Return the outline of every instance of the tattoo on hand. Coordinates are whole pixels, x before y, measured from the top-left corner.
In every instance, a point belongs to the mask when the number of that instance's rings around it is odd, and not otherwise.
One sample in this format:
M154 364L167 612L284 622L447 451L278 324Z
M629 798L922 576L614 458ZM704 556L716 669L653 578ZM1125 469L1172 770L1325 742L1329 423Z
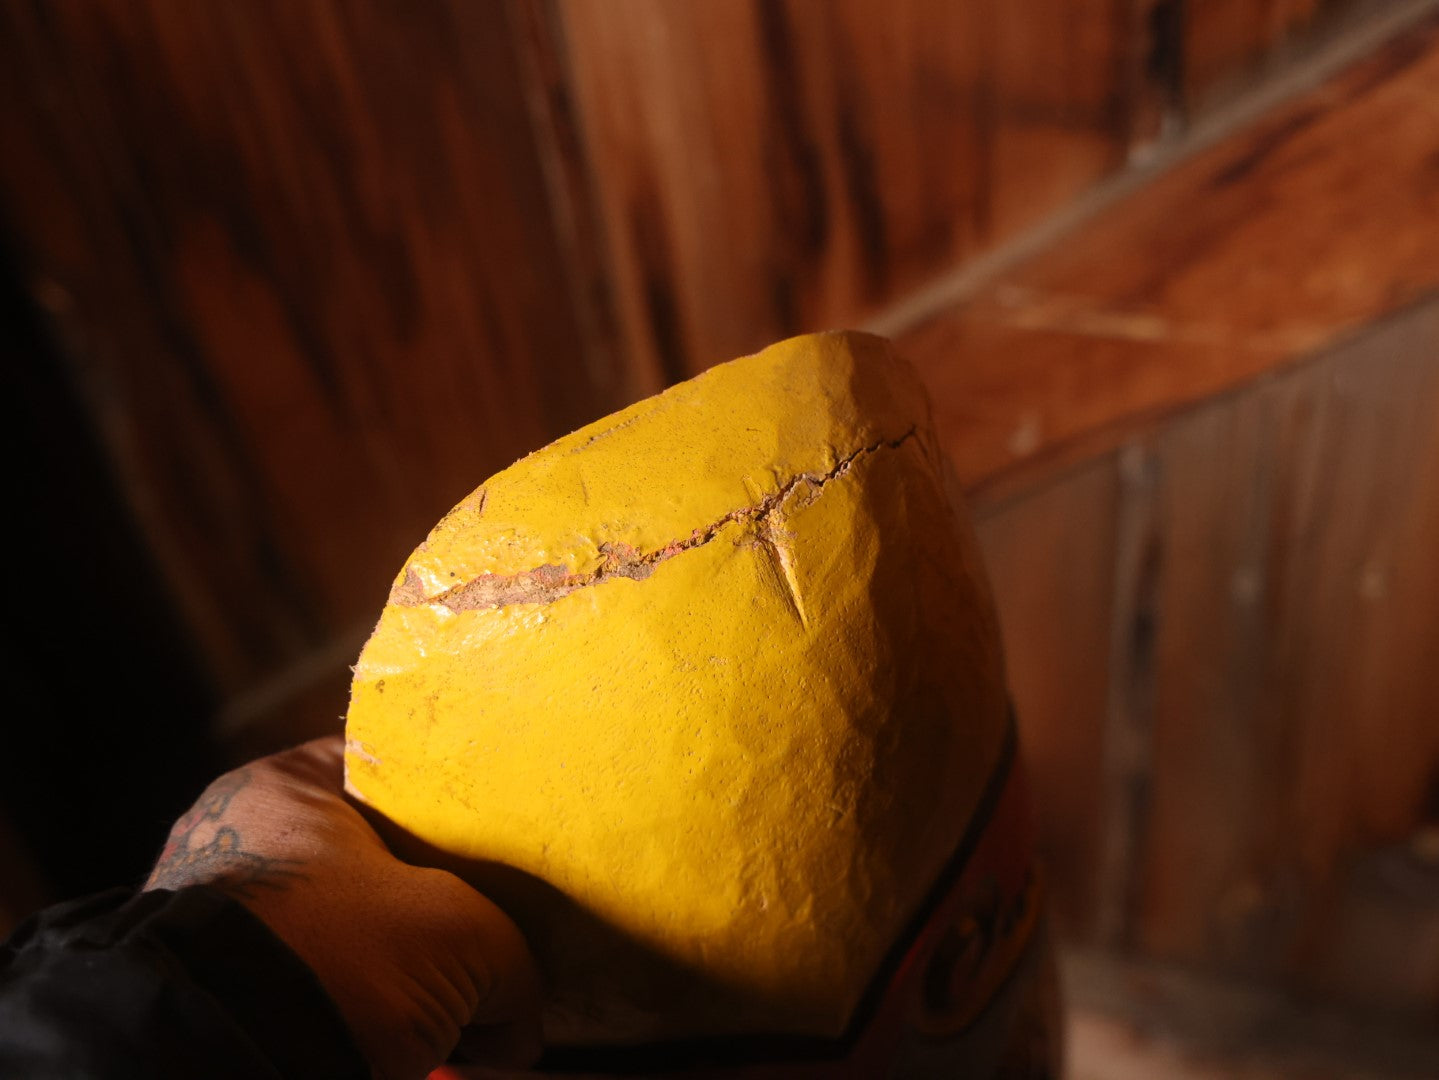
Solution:
M207 789L193 808L177 822L147 883L147 887L176 889L195 884L209 884L241 899L252 899L259 890L284 890L292 881L304 879L300 860L268 856L245 849L242 834L233 824L220 824L235 794L249 783L249 771L243 769L219 779ZM207 840L198 843L196 834L207 822L217 825Z

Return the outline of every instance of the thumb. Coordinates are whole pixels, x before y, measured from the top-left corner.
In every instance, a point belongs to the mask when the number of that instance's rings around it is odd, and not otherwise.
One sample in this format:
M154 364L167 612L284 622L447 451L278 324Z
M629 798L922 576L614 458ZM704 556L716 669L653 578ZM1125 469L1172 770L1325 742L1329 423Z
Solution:
M493 911L498 918L487 922L482 948L487 970L478 1005L469 1022L462 1030L453 1058L467 1063L509 1068L522 1068L538 1060L543 1048L541 1018L542 989L539 974L529 949L516 925L496 907Z

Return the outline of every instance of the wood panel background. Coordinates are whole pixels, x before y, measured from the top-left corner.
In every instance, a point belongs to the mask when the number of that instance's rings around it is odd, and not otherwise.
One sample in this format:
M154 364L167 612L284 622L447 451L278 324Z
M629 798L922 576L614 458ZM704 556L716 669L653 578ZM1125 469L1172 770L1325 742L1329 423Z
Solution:
M1439 149L1439 22L1430 19L1325 85L1185 163L904 338L938 393L956 459L965 462L997 591L1067 939L1250 980L1326 993L1427 1026L1439 1015L1439 802L1439 679L1431 664L1439 638L1439 465L1439 213L1432 164Z
M1122 6L1107 0L962 4L909 0L888 6L881 20L863 0L679 5L630 0L598 6L577 0L559 8L574 73L574 90L607 234L614 286L629 354L675 380L800 328L852 322L1044 213L1122 162L1128 139L1125 87L1138 42L1117 31Z
M1033 222L1123 163L1154 131L1146 118L1258 64L1299 28L1323 26L1343 4L1290 6L1257 22L1214 20L1217 8L1119 0L904 0L875 19L872 5L824 0L439 3L193 5L176 0L8 0L0 9L0 210L34 298L56 328L146 536L223 697L273 696L356 648L392 570L433 521L489 472L573 426L718 361L803 329L855 322ZM1233 48L1197 69L1184 56L1218 38Z
M125 505L115 528L135 530L160 571L148 601L186 635L227 722L229 752L252 752L338 725L350 663L400 561L436 518L490 472L563 431L721 360L794 332L884 318L1107 182L1166 154L1180 163L1125 200L902 331L901 342L933 387L996 579L1026 751L1040 782L1058 920L1068 940L1343 994L1419 1016L1439 1009L1435 878L1439 748L1428 659L1437 643L1434 309L1439 280L1434 161L1439 160L1439 22L1423 21L1323 85L1186 158L1189 127L1336 42L1426 5L1339 0L897 0L880 8L860 0L539 0L199 5L176 0L2 0L0 21L0 219L8 252Z
M1177 422L1155 440L1159 541L1176 570L1158 584L1153 802L1146 826L1133 941L1149 953L1262 973L1299 972L1319 982L1362 991L1377 1002L1433 1015L1439 1008L1439 863L1428 847L1439 818L1439 674L1431 663L1439 643L1439 306L1431 303L1387 323L1311 366Z
M1001 488L1015 475L1046 472L1109 447L1134 419L1199 402L1326 346L1372 321L1432 294L1436 288L1432 99L1439 90L1439 27L1432 19L1364 57L1315 89L1274 108L1241 131L1183 160L1113 208L1085 221L1030 259L999 270L967 297L902 330L896 337L902 352L914 358L935 393L949 451L971 490Z
M234 694L373 620L390 575L436 517L496 467L628 398L618 374L593 367L583 348L506 11L494 4L154 3L6 4L0 11L4 209L38 295L65 337L142 523L221 688Z
M1122 483L1112 457L1106 457L1005 504L976 507L978 532L1000 609L1009 677L1020 726L1023 751L1041 807L1043 856L1061 898L1054 915L1065 939L1094 940L1101 915L1103 875L1099 871L1106 861L1106 721L1110 691L1110 628L1114 621L1116 549Z
M1430 302L1387 321L1310 364L1193 409L1059 480L980 512L981 532L995 577L1014 684L1068 938L1257 979L1317 988L1423 1021L1439 1014L1439 759L1439 491L1439 303Z

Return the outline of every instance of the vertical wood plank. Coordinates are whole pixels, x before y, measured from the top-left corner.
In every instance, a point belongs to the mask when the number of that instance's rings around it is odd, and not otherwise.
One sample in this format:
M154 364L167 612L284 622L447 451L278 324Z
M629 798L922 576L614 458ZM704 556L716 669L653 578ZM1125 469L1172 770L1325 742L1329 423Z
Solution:
M1158 468L1152 446L1137 439L1114 455L1118 477L1112 602L1107 655L1109 682L1101 740L1102 748L1101 841L1094 873L1097 902L1094 939L1110 948L1127 948L1140 885L1136 870L1152 801L1155 707L1157 608L1162 562L1157 485Z
M1043 856L1051 878L1054 916L1066 941L1092 941L1097 933L1105 823L1105 732L1109 681L1109 628L1112 617L1118 486L1113 460L1107 457L1004 504L977 508L977 528L995 592L1005 644L1007 668L1018 717L1021 740L1038 807Z
M1439 639L1439 306L1432 302L1393 318L1329 354L1170 420L1142 442L978 511L980 533L994 580L1026 751L1032 757L1061 930L1070 942L1100 942L1176 962L1335 994L1418 1021L1439 1007L1439 671L1433 664Z
M1232 95L1240 84L1267 66L1272 67L1284 50L1307 38L1316 37L1348 13L1366 6L1364 0L1206 0L1181 4L1184 34L1183 91L1185 106L1195 112L1227 94Z
M1244 884L1250 867L1278 840L1273 770L1283 768L1280 722L1260 707L1266 651L1277 620L1265 597L1273 595L1271 521L1277 459L1285 449L1275 445L1275 432L1296 408L1292 398L1269 387L1176 421L1158 440L1162 508L1159 528L1164 561L1158 607L1155 757L1148 842L1142 852L1145 886L1137 938L1158 955L1197 957L1222 954L1224 962L1274 967L1283 936L1255 923L1250 934L1237 922L1239 907L1251 901Z
M1429 105L1439 85L1439 21L1431 15L1325 84L1185 162L1031 259L1003 272L972 295L897 338L933 391L946 444L967 487L1007 482L1004 473L1045 472L1111 448L1145 419L1191 406L1301 358L1435 293L1439 285L1439 233L1432 193L1436 128Z
M1136 940L1154 955L1317 985L1421 1012L1439 1002L1439 896L1430 844L1439 774L1439 675L1432 662L1439 638L1439 394L1439 308L1431 304L1394 320L1331 356L1175 423L1161 438L1166 566L1161 604L1154 802L1143 866L1146 884Z
M1122 160L1125 139L1122 21L1112 0L953 4L937 0L901 0L880 10L859 0L741 4L712 0L681 4L634 0L597 4L568 0L560 5L583 128L605 221L627 346L664 379L675 379L788 334L852 322L1052 209Z
M393 568L440 514L491 471L560 432L618 405L619 383L590 365L548 199L510 22L502 5L197 4L150 1L8 5L0 12L1 196L36 291L65 335L146 528L221 686L232 693L373 617Z
M1308 550L1293 583L1297 626L1309 627L1287 676L1297 775L1284 809L1295 833L1299 871L1325 887L1295 946L1288 968L1306 981L1379 1006L1432 1018L1439 1010L1439 858L1433 840L1439 817L1439 626L1439 393L1439 306L1432 303L1347 348L1313 374L1321 382L1331 434L1314 463Z

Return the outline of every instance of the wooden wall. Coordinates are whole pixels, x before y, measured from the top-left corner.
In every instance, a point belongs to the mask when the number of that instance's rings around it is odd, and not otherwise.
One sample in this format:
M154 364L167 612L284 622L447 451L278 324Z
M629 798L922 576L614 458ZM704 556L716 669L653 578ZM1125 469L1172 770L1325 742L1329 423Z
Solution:
M182 0L6 0L0 7L0 221L25 299L40 316L122 502L163 583L146 594L189 641L239 754L338 726L350 663L402 558L437 517L488 474L551 437L714 363L791 333L883 317L1141 161L1183 147L1187 128L1330 41L1391 17L1396 5L1354 0L714 0L567 0L187 3ZM1028 754L1040 779L1059 921L1069 939L1344 993L1420 1013L1439 1004L1433 864L1439 727L1426 660L1436 641L1434 375L1433 116L1436 29L1431 22L1369 63L1223 144L953 309L933 312L902 339L935 391L996 577ZM1248 380L1308 357L1304 368L1256 385Z
M0 210L33 294L64 342L142 528L221 694L240 698L306 663L336 669L376 611L389 575L433 520L489 472L559 433L710 364L804 329L855 322L1045 215L1123 163L1156 130L1154 118L1256 63L1337 5L1279 3L1259 21L1224 15L1220 6L1113 0L908 0L877 10L863 2L562 2L194 5L178 0L13 0L0 8Z
M1069 940L1264 982L1324 991L1420 1022L1439 1014L1439 802L1439 680L1430 661L1439 642L1439 464L1439 249L1433 175L1439 131L1420 102L1439 100L1439 21L1431 17L1335 77L1194 156L902 338L938 393L953 455L974 469L968 476L1005 623L1011 672L1040 796L1060 919Z
M220 687L235 694L372 619L393 571L435 517L492 469L622 400L616 379L586 356L552 219L513 36L504 9L493 4L155 3L8 4L0 13L5 99L0 197L40 302L63 329L145 530Z
M1129 140L1126 88L1142 42L1121 32L1112 0L966 4L913 0L887 5L882 20L865 0L679 4L632 0L598 6L578 0L560 8L605 236L627 354L650 364L666 378L678 378L802 327L851 323L1034 220L1121 163Z
M1242 975L1325 989L1422 1018L1439 1012L1439 669L1439 324L1439 301L1392 317L1322 358L1182 413L1090 462L980 510L981 534L996 580L1026 744L1044 808L1050 863L1062 896L1060 914L1067 938Z
M1296 0L1187 3L1177 0L897 0L879 18L868 0L780 0L756 3L561 0L547 30L562 40L582 161L603 227L604 259L626 357L665 378L679 378L804 327L848 324L872 314L1038 221L1213 104L1302 51L1302 46L1370 5Z

